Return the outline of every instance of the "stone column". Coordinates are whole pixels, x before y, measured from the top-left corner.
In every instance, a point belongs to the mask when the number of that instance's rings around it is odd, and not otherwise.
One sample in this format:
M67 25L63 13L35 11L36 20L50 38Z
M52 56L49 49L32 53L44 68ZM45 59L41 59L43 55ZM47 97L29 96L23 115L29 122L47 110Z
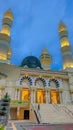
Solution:
M17 88L15 90L15 100L19 100L19 90L21 89Z
M17 97L18 95L18 98L17 100L20 100L20 87L18 91L17 89L18 93Z
M17 120L19 120L20 116L20 107L17 107Z
M48 102L48 91L46 89L45 93L46 91L46 105Z
M22 100L22 87L20 90L20 100Z
M34 98L33 104L34 103L36 103L36 90L33 90Z
M4 92L5 88L1 88L2 92L1 90L2 94L2 97L4 97Z
M33 103L34 103L34 90L31 90L30 94L31 92L30 97L30 102Z
M2 91L0 87L0 101L2 98Z
M13 87L11 92L12 98L12 100L15 100L15 88ZM13 91L13 92L12 93L12 91Z
M15 100L17 100L17 89L15 87Z
M60 90L59 94L60 100L60 104L64 103L63 102L62 95L62 90Z
M47 93L47 103L49 104L51 102L50 99L50 90L48 90Z

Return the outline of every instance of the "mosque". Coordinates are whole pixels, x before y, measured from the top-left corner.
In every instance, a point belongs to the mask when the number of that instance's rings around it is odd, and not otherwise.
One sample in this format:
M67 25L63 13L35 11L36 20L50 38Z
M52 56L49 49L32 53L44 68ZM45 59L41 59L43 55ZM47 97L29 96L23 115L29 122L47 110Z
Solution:
M53 71L49 68L52 63L52 56L49 54L47 49L43 49L39 59L37 57L33 56L28 56L24 58L21 64L21 66L15 66L10 64L10 61L12 53L10 45L11 38L10 35L10 31L13 21L14 18L11 10L9 9L4 15L2 22L2 29L0 33L0 100L4 95L7 92L11 99L10 108L10 117L8 117L12 120L29 120L33 122L40 123L61 123L59 122L66 123L73 123L73 62L72 49L69 43L68 38L68 34L67 29L64 23L60 22L58 29L60 40L61 45L61 49L63 64L63 69L60 71Z

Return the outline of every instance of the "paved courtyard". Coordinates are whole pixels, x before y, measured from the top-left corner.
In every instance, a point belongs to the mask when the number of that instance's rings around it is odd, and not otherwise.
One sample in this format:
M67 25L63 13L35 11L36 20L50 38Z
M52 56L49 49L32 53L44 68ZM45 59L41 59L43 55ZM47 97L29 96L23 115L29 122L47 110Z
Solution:
M53 125L49 124L39 124L41 125L37 124L39 125L31 123L27 122L29 123L25 122L9 122L7 126L6 130L73 130L73 124L51 124Z

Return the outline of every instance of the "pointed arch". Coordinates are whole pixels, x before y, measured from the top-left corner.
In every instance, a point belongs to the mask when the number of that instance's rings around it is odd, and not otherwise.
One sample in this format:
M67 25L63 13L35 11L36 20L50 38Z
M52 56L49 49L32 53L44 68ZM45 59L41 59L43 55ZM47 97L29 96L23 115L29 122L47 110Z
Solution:
M35 83L35 85L36 87L38 82L42 83L42 87L45 87L46 85L46 81L42 78L36 78ZM41 87L41 84L38 85Z
M32 79L31 78L27 76L28 77L25 76L21 78L20 81L20 85L22 85L22 84L26 79L31 87L32 84Z
M55 84L56 88L60 87L59 81L56 79L50 79L48 85L49 86L51 86L51 82L53 82Z

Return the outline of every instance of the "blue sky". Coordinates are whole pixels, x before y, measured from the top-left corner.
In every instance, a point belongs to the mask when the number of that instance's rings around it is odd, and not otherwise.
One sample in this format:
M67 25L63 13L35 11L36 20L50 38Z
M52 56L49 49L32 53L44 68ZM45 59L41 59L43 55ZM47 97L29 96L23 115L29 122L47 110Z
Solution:
M15 65L19 66L24 58L29 55L31 51L33 53L31 54L39 58L40 54L41 55L43 48L47 48L50 55L51 53L53 62L51 66L51 69L56 70L61 70L62 68L62 58L60 50L60 42L58 34L58 27L61 19L66 25L68 30L69 36L69 41L73 51L73 0L0 0L0 30L1 28L2 20L4 12L10 8L11 8L13 13L14 17L13 25L11 31L11 44L12 52L13 52L11 60L11 64L15 64Z

